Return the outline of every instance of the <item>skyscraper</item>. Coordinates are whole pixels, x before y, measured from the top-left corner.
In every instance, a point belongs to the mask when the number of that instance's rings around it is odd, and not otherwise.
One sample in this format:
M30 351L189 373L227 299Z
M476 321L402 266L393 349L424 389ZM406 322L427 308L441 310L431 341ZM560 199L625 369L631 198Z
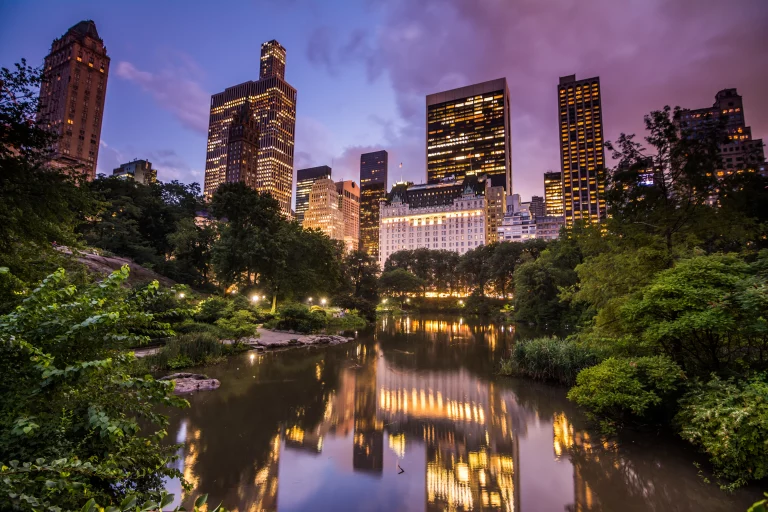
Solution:
M359 249L360 211L360 190L356 183L351 180L336 182L336 187L339 198L339 208L343 214L344 230L343 239L347 252Z
M493 186L503 186L507 194L511 193L512 182L509 93L505 77L494 80L426 96L427 139L426 144L427 178L429 184L438 183L443 179L452 175L461 180L466 176L484 174L490 177Z
M717 93L712 107L685 111L682 120L686 128L696 134L696 130L723 119L729 141L720 145L720 152L722 169L718 171L718 176L722 177L732 173L746 170L751 171L765 171L765 157L762 139L752 139L751 127L746 126L742 97L738 93L736 89L724 89Z
M259 144L259 133L257 124L252 114L248 104L244 104L234 115L228 129L227 156L225 172L226 182L235 182L242 181L250 187L255 188L256 184L258 152Z
M43 82L40 89L40 108L38 122L59 137L53 145L53 165L60 167L78 166L89 181L95 177L99 150L101 129L110 59L103 41L99 36L94 21L86 20L75 24L61 37L53 41L50 52L44 59Z
M227 180L226 174L229 127L241 107L249 103L259 134L259 141L256 173L253 187L258 191L271 193L278 201L284 214L290 214L292 189L296 107L296 90L284 80L286 50L276 41L272 40L263 44L261 48L260 77L258 81L249 81L229 88L212 96L211 101L204 188L205 196L210 197L219 185Z
M605 178L601 94L599 77L576 81L575 75L560 77L558 91L561 161L563 176L564 213L566 224L570 225L576 220L583 220L590 223L600 222L605 219Z
M296 195L295 210L296 218L300 224L303 222L305 213L309 206L309 198L313 183L319 179L330 179L332 170L329 166L319 166L310 168L302 169L297 170L296 181Z
M360 241L361 249L378 260L379 250L379 203L386 198L387 192L386 188L388 175L388 152L383 150L375 152L361 154L360 175L360 191L361 195L360 216Z
M562 217L564 212L563 203L563 185L562 180L563 172L549 171L544 173L545 207L546 215Z
M308 209L304 212L304 219L302 224L305 229L317 229L321 231L331 239L340 240L344 240L344 217L343 213L339 207L339 196L336 185L331 179L324 178L315 180L311 187L309 203Z

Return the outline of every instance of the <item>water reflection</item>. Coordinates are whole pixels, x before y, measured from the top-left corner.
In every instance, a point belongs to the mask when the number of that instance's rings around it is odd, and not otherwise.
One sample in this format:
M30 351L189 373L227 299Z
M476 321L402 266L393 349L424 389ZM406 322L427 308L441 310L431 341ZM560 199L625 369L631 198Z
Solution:
M525 510L731 510L759 494L746 491L730 498L701 482L687 454L674 454L656 442L649 447L629 442L629 447L606 441L586 430L582 418L564 398L564 389L493 377L494 366L521 330L505 325L484 325L458 318L382 318L375 331L352 345L242 356L206 371L222 381L220 390L191 396L192 408L175 414L171 422L178 442L185 442L179 467L197 492L208 492L212 503L221 501L230 509L256 511L295 510Z

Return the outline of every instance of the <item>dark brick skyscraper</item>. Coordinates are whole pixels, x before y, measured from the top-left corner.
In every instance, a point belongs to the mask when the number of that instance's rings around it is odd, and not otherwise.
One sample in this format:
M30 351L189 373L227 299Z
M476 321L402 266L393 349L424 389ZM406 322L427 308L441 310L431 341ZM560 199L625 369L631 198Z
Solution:
M99 36L94 21L86 20L74 25L61 37L53 41L49 55L44 59L43 82L40 91L40 108L38 122L60 137L53 145L53 164L60 167L78 166L90 181L95 177L110 59L103 41Z
M377 259L379 252L379 202L385 199L387 194L388 152L383 150L375 152L362 154L360 168L360 245L362 250Z

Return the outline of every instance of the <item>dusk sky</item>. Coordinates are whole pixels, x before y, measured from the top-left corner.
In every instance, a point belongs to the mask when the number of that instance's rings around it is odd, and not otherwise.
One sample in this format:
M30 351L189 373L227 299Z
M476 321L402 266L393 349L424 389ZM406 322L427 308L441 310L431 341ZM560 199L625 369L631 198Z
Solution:
M533 194L543 195L542 172L559 168L556 96L558 77L575 73L578 79L601 76L606 140L614 140L620 132L642 132L642 115L667 104L695 108L710 106L718 89L736 88L744 98L746 120L756 138L768 139L768 0L394 0L326 1L294 0L238 2L97 2L0 0L0 65L8 67L24 56L30 64L40 65L53 40L82 19L93 19L112 57L97 172L108 173L119 164L140 157L154 162L160 180L203 181L210 95L247 80L258 79L260 43L275 38L287 49L286 80L298 90L295 168L331 164L335 178L359 179L359 153L380 149L390 151L389 185L402 177L417 182L425 182L425 94L506 76L511 94L513 190L526 200Z

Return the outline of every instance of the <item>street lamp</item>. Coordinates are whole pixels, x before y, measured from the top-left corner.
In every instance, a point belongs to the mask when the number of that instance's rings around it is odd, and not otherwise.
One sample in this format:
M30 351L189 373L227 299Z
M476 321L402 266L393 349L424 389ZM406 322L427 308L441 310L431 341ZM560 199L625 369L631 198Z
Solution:
M309 303L311 304L313 300L312 297L309 297L308 300Z
M463 305L464 303L464 301L462 300L457 301L459 302L459 305Z
M383 299L382 304L386 304L387 303L387 299Z
M407 298L406 301L406 303L410 303L410 298Z
M182 292L178 294L178 298L182 299L185 298L185 293Z
M252 302L258 302L259 300L260 299L258 295L253 295L251 298Z
M323 298L321 299L321 303L324 307L326 303L327 302L325 298Z

